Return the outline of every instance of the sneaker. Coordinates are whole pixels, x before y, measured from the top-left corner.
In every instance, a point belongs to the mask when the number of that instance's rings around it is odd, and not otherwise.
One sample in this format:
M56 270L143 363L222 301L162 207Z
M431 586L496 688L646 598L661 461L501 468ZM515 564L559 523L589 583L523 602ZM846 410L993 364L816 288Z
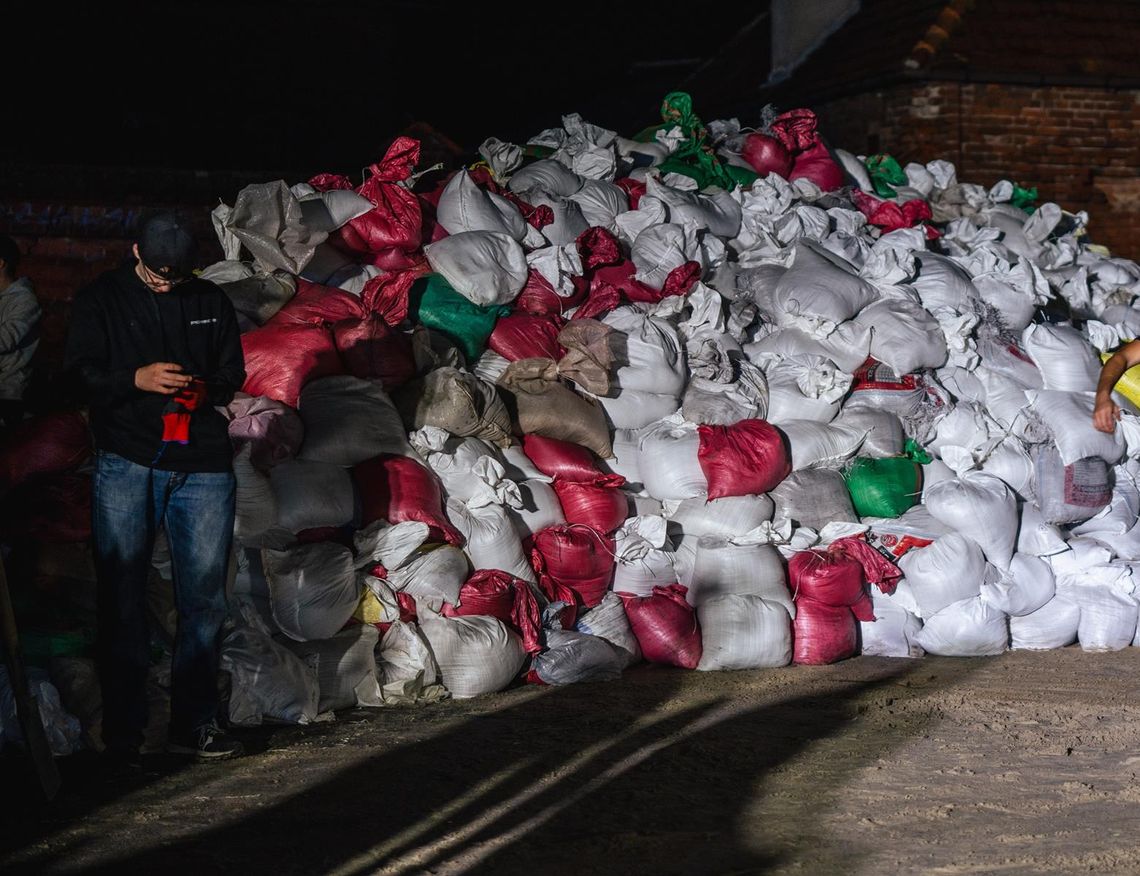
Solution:
M187 734L171 735L166 743L166 750L171 753L195 756L198 760L221 760L240 756L244 750L242 743L228 734L215 724L208 724Z

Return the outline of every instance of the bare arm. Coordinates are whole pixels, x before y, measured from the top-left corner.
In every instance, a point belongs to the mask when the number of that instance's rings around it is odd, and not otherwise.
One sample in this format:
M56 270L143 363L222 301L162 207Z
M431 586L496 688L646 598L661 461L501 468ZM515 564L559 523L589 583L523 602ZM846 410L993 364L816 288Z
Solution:
M1111 398L1111 394L1116 384L1128 369L1140 363L1140 340L1135 340L1128 343L1105 362L1101 370L1096 391L1093 419L1094 426L1101 431L1110 433L1114 431L1116 422L1120 417L1120 409Z

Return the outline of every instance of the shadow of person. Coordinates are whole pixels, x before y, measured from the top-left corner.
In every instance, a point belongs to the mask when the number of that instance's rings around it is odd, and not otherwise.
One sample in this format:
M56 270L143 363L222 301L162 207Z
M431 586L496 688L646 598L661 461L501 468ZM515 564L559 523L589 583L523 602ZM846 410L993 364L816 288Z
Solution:
M922 668L921 661L870 659L855 673L841 665L708 675L656 667L635 667L618 684L598 683L546 689L524 688L491 697L448 703L441 707L372 712L358 724L331 724L302 744L251 758L238 770L199 789L193 770L154 794L153 804L166 823L180 828L155 839L134 835L121 844L104 839L73 850L64 845L21 859L42 873L82 863L85 872L156 873L176 862L187 869L243 872L364 874L433 872L678 873L763 872L794 856L810 837L810 813L824 795L822 788L802 788L799 804L786 809L796 828L789 832L758 829L753 816L759 786L790 761L832 737L847 737L868 696ZM863 738L843 747L844 757L827 778L833 783L883 752ZM851 865L849 847L829 851L828 873Z

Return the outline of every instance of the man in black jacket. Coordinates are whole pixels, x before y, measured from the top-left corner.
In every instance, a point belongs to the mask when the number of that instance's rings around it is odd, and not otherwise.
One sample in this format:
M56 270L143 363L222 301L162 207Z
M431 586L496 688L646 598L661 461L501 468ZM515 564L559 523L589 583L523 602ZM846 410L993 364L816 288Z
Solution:
M242 746L219 727L217 679L221 631L226 611L225 580L233 528L235 489L227 421L215 406L225 406L244 382L245 372L237 322L229 299L216 285L193 276L194 239L184 218L168 211L151 217L142 227L133 251L135 263L105 273L79 292L73 305L64 365L87 392L96 451L93 487L93 540L98 586L97 652L103 697L103 738L111 759L137 766L147 718L146 681L150 656L145 591L156 532L164 527L170 546L178 621L172 660L171 711L167 749L207 760L240 755Z

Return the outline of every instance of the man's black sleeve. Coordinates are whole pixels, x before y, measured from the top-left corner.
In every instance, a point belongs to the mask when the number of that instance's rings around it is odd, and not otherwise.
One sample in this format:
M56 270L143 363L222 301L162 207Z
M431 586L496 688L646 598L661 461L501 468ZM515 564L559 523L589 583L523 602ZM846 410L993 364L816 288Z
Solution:
M240 332L232 304L227 295L219 290L220 302L218 308L219 355L216 370L206 378L208 402L214 406L225 406L232 400L236 392L240 390L246 379L243 351L240 340Z
M88 286L77 294L72 305L64 361L65 371L84 394L87 401L97 401L103 404L123 399L140 392L135 385L135 368L124 368L113 370L109 367L110 359L109 339L104 312L100 309L97 291Z

